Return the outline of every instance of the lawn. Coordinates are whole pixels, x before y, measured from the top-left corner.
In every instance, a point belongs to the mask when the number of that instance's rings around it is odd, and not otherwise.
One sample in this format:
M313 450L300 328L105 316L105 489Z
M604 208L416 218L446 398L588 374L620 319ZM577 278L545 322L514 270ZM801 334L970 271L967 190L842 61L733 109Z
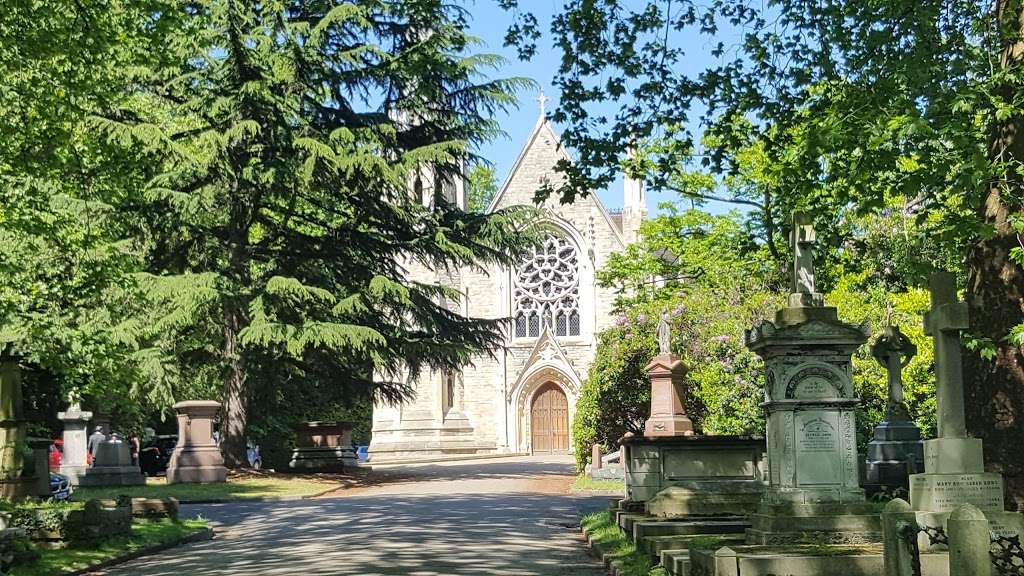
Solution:
M41 549L41 559L29 564L15 567L8 573L13 576L41 576L56 575L78 570L141 548L177 540L182 537L207 529L206 520L190 520L178 522L167 520L134 520L132 527L132 535L109 539L96 547L71 547L60 549Z
M122 494L134 497L156 498L173 497L183 502L201 500L240 500L265 497L308 496L321 493L334 488L341 488L342 484L336 481L285 475L269 475L237 478L230 478L226 483L200 484L178 484L168 485L165 478L148 478L145 486L99 487L84 487L76 488L73 495L74 500L83 501L93 498L115 498Z
M620 480L594 480L587 474L579 474L571 487L572 491L597 492L613 492L624 493L624 482Z

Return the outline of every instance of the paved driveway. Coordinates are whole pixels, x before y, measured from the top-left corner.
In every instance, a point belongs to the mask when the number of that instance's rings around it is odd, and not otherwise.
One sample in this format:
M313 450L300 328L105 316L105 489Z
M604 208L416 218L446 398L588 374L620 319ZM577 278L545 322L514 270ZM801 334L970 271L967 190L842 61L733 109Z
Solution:
M604 571L588 556L570 525L577 524L580 514L606 506L608 497L583 497L566 494L573 470L568 458L535 458L531 457L403 467L400 472L412 474L411 480L354 491L345 496L293 502L184 506L183 516L201 515L213 521L219 530L214 540L193 544L119 566L106 573L113 575L170 575L233 574L290 575L320 574L437 576L442 575L526 575L597 576Z

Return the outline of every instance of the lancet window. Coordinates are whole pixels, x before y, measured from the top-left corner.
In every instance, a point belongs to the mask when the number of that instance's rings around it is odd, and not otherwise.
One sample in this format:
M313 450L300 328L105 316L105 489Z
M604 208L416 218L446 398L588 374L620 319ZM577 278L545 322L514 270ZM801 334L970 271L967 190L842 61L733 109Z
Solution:
M551 234L519 267L514 282L514 333L516 338L539 337L544 325L550 327L556 336L579 336L581 322L579 300L579 255L576 245L568 238Z

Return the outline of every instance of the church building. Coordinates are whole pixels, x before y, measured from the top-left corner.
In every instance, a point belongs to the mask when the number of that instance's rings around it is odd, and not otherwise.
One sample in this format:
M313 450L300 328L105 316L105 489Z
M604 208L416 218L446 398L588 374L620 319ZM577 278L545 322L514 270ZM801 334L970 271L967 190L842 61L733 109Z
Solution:
M457 285L464 297L451 308L471 317L512 319L506 329L505 346L491 355L481 354L459 373L424 372L415 383L416 398L400 405L375 405L369 461L380 462L505 453L564 453L572 451L571 425L579 393L595 354L598 333L612 325L613 290L597 287L594 272L604 266L610 256L636 240L646 212L643 183L627 177L624 181L624 201L621 213L609 212L594 193L565 206L552 197L543 206L549 231L543 245L514 269L493 265L484 273L473 270L442 274L412 264L409 274L417 280ZM571 158L542 111L535 126L488 210L492 211L515 205L532 205L535 192L547 183L557 187L563 176L555 171L557 161ZM460 181L443 192L465 209L465 183ZM433 190L422 190L425 203L433 196Z

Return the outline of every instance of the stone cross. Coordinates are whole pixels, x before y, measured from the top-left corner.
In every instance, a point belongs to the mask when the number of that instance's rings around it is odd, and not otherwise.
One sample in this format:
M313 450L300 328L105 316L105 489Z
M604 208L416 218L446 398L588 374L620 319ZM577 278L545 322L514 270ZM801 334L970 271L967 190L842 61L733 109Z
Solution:
M544 94L543 89L541 89L539 95L535 100L539 103L541 116L544 116L546 113L546 104L550 99Z
M815 278L813 256L813 247L816 240L816 235L811 217L803 212L794 212L793 217L793 226L790 237L794 260L791 294L815 294Z
M924 321L925 334L933 336L936 378L936 392L938 435L942 438L963 438L967 437L964 407L964 392L961 356L960 331L969 327L967 304L956 301L956 284L954 275L947 272L936 272L930 277L931 310L925 314Z
M657 335L659 346L659 354L664 355L671 355L671 335L670 326L668 322L669 314L664 312L660 315L657 327Z
M897 326L889 325L871 348L872 356L888 371L888 396L886 421L910 421L909 412L905 404L901 376L901 372L916 354L917 350L915 345L901 332Z

